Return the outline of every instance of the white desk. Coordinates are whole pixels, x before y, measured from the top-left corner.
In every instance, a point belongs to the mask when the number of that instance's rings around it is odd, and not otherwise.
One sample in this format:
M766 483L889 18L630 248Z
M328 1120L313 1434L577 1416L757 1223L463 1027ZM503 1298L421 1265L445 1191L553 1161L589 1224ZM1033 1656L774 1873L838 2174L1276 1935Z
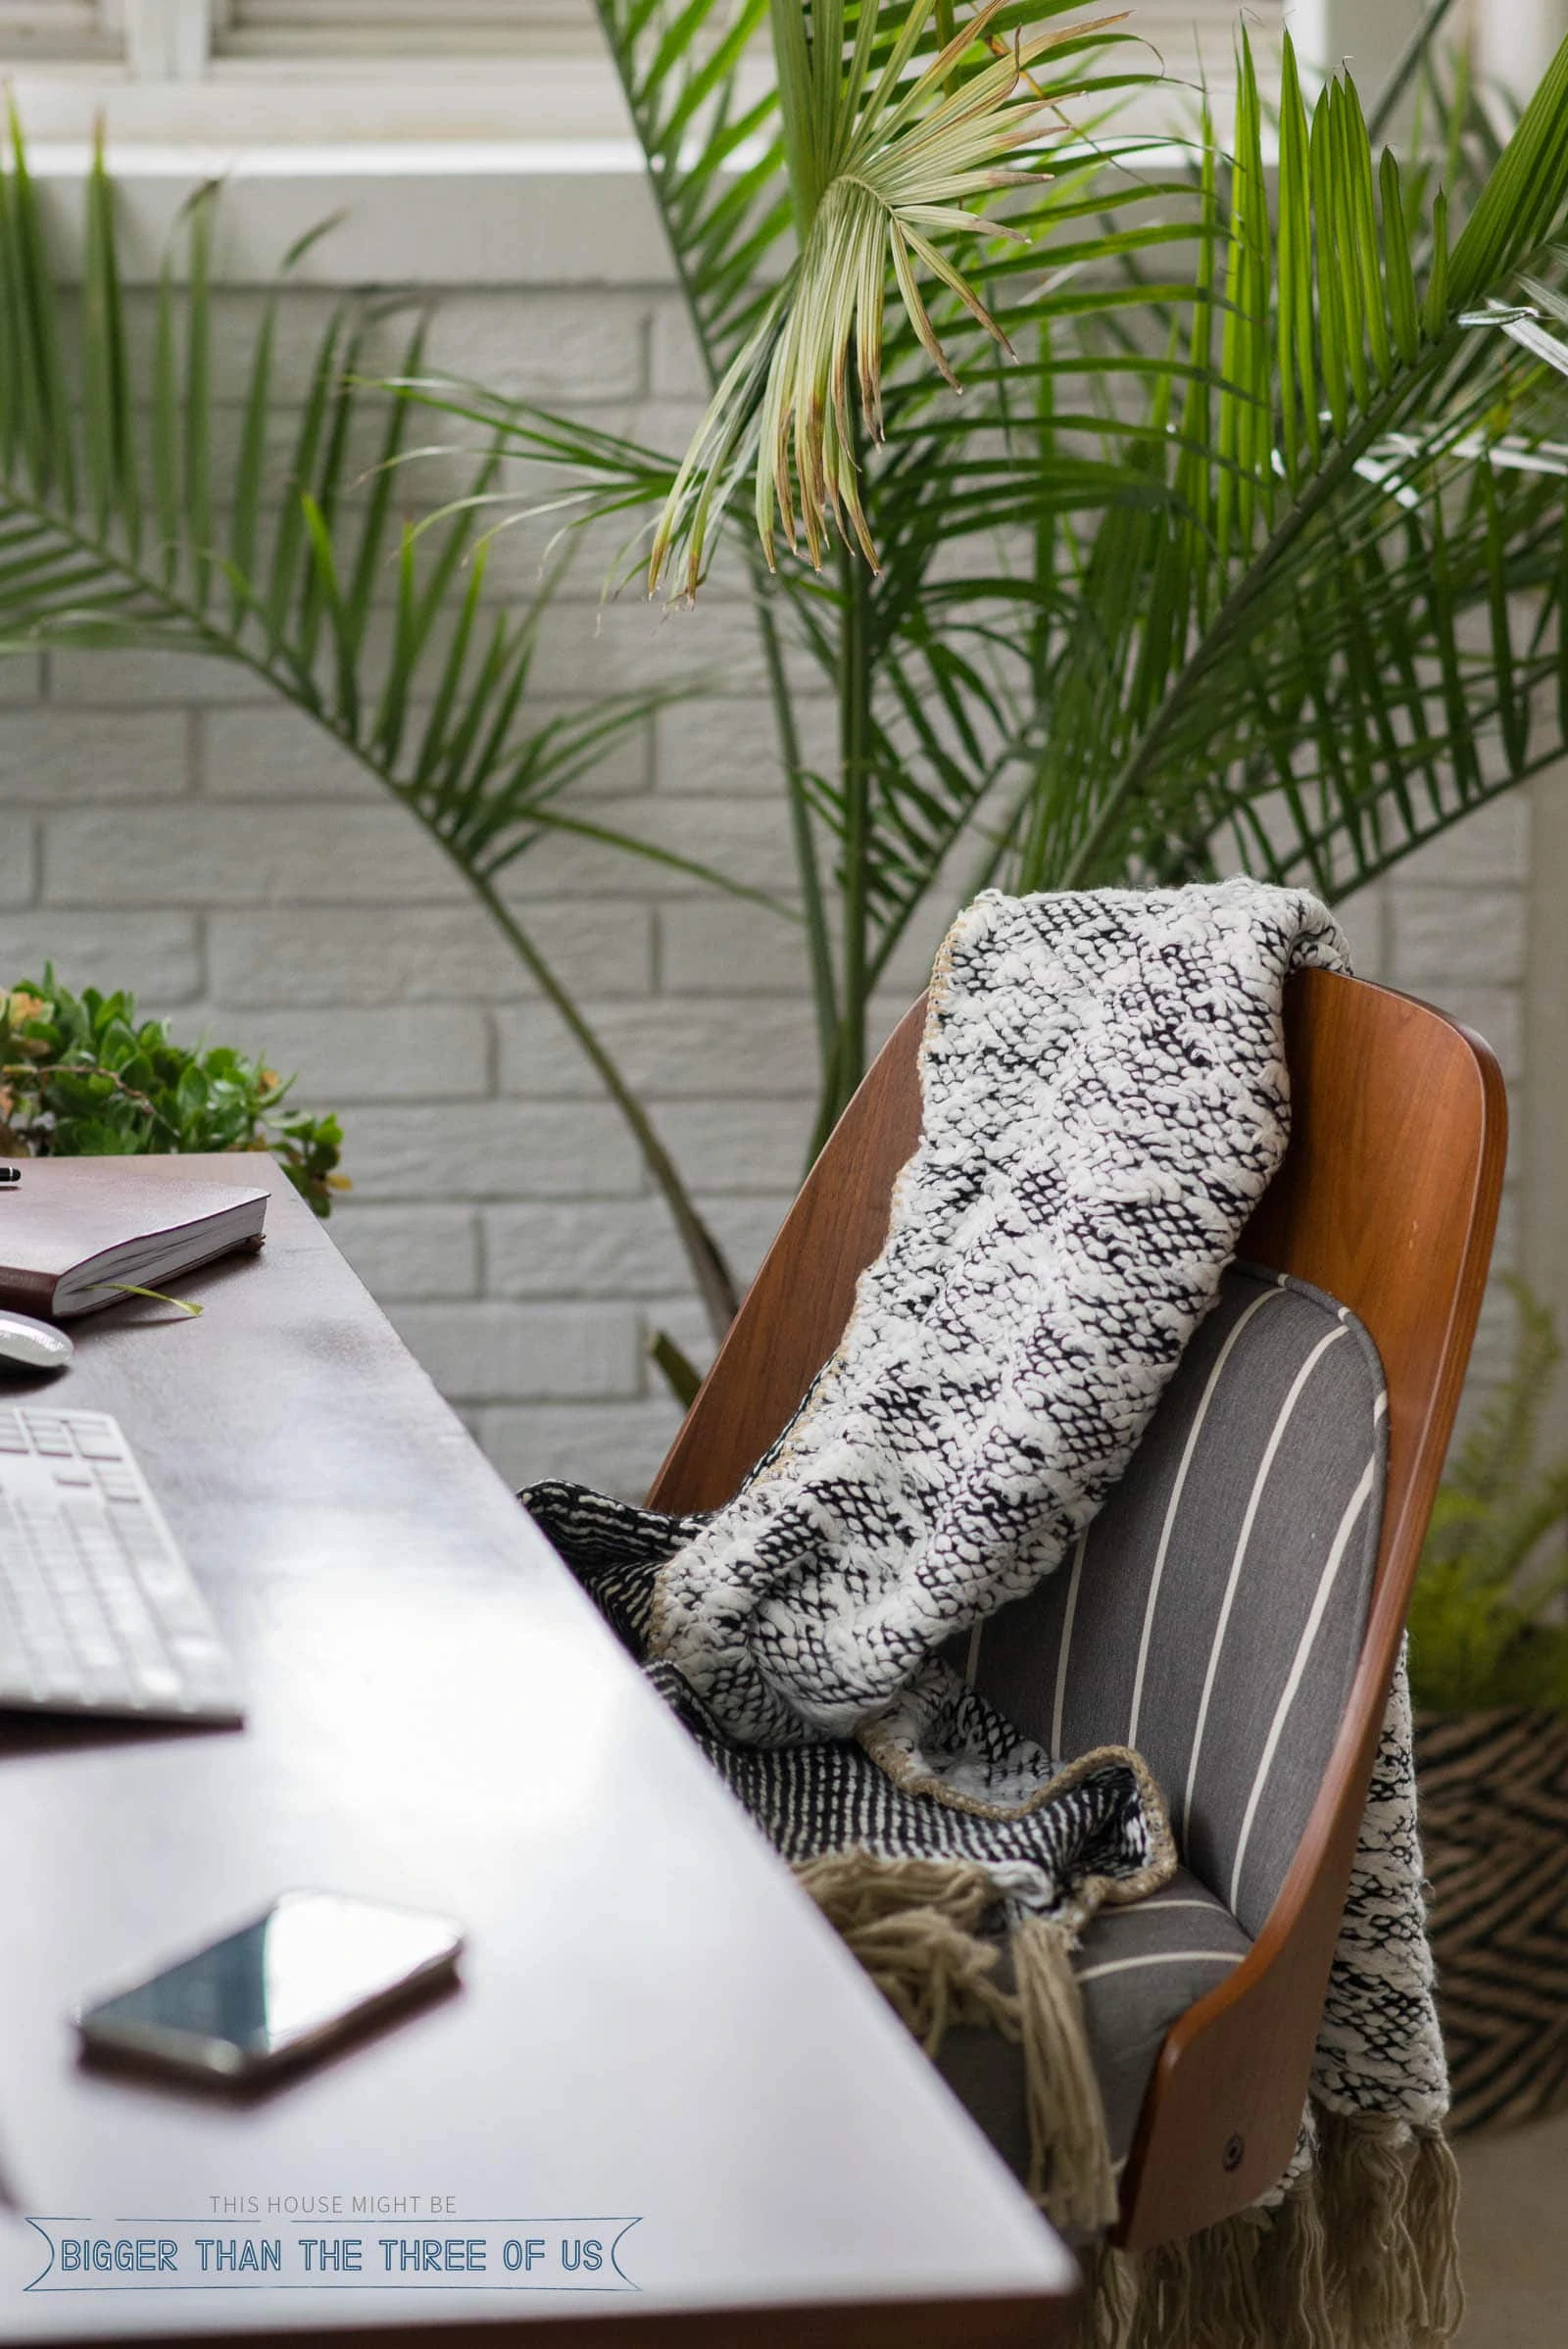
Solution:
M619 2255L637 2293L477 2287L24 2290L46 2254L23 2219L0 2213L0 2340L214 2337L244 2331L342 2340L389 2325L441 2335L483 2323L582 2342L1039 2345L1054 2337L1076 2276L1069 2256L656 1699L304 1207L278 1178L266 1249L187 1279L208 1309L192 1324L138 1303L74 1325L80 1351L52 1396L119 1415L240 1658L251 1700L247 1730L219 1736L0 1723L0 2145L24 2211L76 2217L107 2238L124 2222L223 2220L214 2197L258 2209L225 2229L291 2233L272 2198L440 2196L439 2234L469 2222L637 2215ZM83 2071L65 2015L73 2002L190 1947L296 1883L343 1889L457 1914L471 1933L462 1989L255 2104ZM306 2231L353 2226L347 2205Z

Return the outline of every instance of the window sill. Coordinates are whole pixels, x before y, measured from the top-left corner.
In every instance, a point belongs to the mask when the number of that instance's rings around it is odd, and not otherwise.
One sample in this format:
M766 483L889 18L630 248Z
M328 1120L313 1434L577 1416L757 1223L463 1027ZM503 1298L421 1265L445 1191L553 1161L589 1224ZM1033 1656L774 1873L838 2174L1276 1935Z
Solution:
M163 144L321 143L367 139L575 139L629 135L630 127L619 86L607 55L599 53L489 60L423 58L402 62L330 57L267 60L214 59L198 78L140 79L111 63L55 64L45 70L0 61L0 77L14 87L25 127L35 139L87 140L101 116L113 142L145 141Z
M271 282L283 253L312 226L336 216L335 224L297 264L293 281L308 285L445 285L662 284L671 279L669 259L633 139L626 137L474 140L220 141L209 130L199 142L112 141L109 158L121 195L121 259L129 283L154 283L181 209L203 181L224 180L213 257L214 279L233 285ZM80 266L89 143L33 136L29 151L59 267L69 276Z

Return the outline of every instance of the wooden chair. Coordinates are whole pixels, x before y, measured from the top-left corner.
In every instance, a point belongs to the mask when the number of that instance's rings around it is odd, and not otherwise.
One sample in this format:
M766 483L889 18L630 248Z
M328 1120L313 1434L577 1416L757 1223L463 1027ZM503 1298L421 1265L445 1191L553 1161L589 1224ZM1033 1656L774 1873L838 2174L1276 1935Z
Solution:
M1281 2174L1293 2150L1386 1696L1470 1349L1490 1255L1505 1154L1506 1113L1501 1076L1490 1048L1427 1005L1366 982L1311 971L1292 980L1285 1004L1294 1123L1287 1159L1244 1235L1241 1254L1321 1288L1361 1319L1380 1352L1388 1386L1388 1473L1380 1546L1360 1658L1331 1759L1285 1883L1248 1956L1169 2030L1152 2078L1123 2179L1119 2240L1133 2249L1178 2238L1246 2207ZM709 1509L727 1499L780 1430L845 1330L857 1279L885 1238L892 1181L918 1140L920 1003L903 1019L851 1102L800 1193L652 1489L649 1505L667 1510Z

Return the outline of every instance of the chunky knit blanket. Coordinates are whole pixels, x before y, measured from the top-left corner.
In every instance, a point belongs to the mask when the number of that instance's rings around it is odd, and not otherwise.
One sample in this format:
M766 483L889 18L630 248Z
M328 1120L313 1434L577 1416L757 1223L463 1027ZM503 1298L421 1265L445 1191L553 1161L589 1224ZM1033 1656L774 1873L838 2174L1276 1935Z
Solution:
M947 1642L1054 1571L1123 1472L1286 1145L1290 1112L1280 1005L1286 977L1299 966L1348 967L1341 933L1314 899L1240 881L1176 891L979 899L959 917L937 958L922 1054L922 1138L898 1183L886 1247L861 1279L846 1335L783 1436L732 1502L706 1519L658 1517L559 1485L523 1495L704 1750L929 2046L952 2019L986 2021L1020 2043L1028 2080L1036 2193L1057 2219L1092 2238L1115 2218L1114 2186L1068 1958L1101 1903L1138 1898L1173 1872L1175 1848L1159 1792L1133 1752L1048 1757L967 1688L942 1654ZM1393 1694L1343 1927L1297 2162L1256 2215L1140 2263L1102 2256L1091 2317L1098 2342L1196 2339L1226 2349L1388 2349L1447 2339L1457 2320L1450 2164L1440 2135L1446 2087L1422 1914L1407 1701L1401 1670ZM1009 1936L1011 1989L999 1988L996 1953Z

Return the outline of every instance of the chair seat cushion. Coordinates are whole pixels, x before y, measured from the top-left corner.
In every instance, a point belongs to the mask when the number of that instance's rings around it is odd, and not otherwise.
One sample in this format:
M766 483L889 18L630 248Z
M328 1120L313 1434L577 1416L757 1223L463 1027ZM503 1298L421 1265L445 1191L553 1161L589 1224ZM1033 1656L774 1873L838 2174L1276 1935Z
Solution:
M1119 2172L1129 2153L1143 2099L1165 2034L1182 2013L1210 1991L1248 1951L1250 1941L1222 1903L1184 1868L1162 1890L1128 1908L1103 1908L1087 1929L1075 1964L1083 1997L1090 2046L1104 2101L1112 2158ZM944 2078L1019 2177L1028 2172L1028 2132L1020 2050L987 2028L962 2026L950 2029L936 2060Z

